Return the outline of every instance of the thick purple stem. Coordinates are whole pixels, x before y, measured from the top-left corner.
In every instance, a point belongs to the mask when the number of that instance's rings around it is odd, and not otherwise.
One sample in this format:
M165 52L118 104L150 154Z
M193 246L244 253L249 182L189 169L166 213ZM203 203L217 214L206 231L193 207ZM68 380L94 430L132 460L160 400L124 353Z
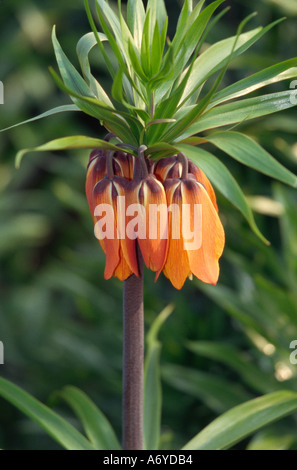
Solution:
M138 248L139 271L140 273L139 277L132 275L124 282L123 293L123 376L123 409L122 413L123 431L123 450L143 450L143 374L144 340L144 321L143 298L143 259Z

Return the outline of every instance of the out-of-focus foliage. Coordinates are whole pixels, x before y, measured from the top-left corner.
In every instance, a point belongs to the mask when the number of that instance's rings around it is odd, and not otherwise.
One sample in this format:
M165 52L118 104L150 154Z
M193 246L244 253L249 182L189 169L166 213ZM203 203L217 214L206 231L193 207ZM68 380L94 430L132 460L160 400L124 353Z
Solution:
M14 167L14 155L20 148L34 146L65 135L84 134L102 137L101 130L92 119L77 113L60 115L1 134L0 145L0 283L0 340L4 343L5 365L0 365L0 373L44 401L53 405L66 417L73 416L59 398L50 393L69 384L80 387L98 404L120 434L122 321L121 316L121 282L103 280L104 257L93 234L93 226L84 194L85 169L88 157L85 151L27 156L17 172ZM297 338L297 302L296 295L297 269L297 204L296 191L271 185L270 180L233 162L218 151L217 154L232 171L257 211L257 223L272 245L268 248L258 240L243 220L224 199L218 199L227 235L227 249L222 263L220 284L216 287L203 287L201 283L188 283L181 292L175 291L163 277L154 285L153 273L145 273L145 299L147 328L165 305L174 301L176 308L160 334L163 345L161 360L164 380L163 429L163 448L176 448L182 445L220 413L250 398L282 388L297 390L296 365L290 364L290 343ZM0 106L0 128L68 102L56 88L46 67L56 64L50 38L51 26L55 23L69 57L76 65L75 48L77 39L90 29L80 0L68 2L2 1L0 23L0 80L4 82L5 104ZM271 0L246 2L238 0L231 2L232 10L212 32L208 41L212 42L235 33L238 22L255 9L260 13L255 23L264 25L285 14L288 18L245 54L231 63L231 72L224 79L225 85L277 62L294 56L297 37L295 1ZM296 113L295 109L240 126L243 130L294 172L297 164ZM36 426L1 399L0 404L0 448L54 449L54 443ZM297 420L288 418L262 432L251 441L241 444L241 448L295 448ZM93 56L98 65L95 71L108 88L107 75L100 75L100 58ZM170 1L171 18L170 31L174 30L174 8ZM289 82L282 82L283 91L289 88Z

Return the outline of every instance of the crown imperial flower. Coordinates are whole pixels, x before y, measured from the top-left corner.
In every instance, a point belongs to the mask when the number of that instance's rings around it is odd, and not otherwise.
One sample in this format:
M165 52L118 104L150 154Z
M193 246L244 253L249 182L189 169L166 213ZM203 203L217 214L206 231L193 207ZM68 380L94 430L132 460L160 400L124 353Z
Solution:
M216 284L219 273L218 260L224 249L224 231L218 215L214 191L209 181L202 171L182 154L162 159L155 166L149 165L144 156L145 146L139 148L138 159L123 152L107 152L96 150L91 152L87 174L86 191L89 204L97 229L103 219L105 225L111 227L109 233L97 233L100 244L106 256L105 278L116 277L123 281L132 274L139 275L136 245L137 242L146 266L157 273L156 280L162 270L175 287L181 289L187 277L194 275L206 283ZM194 239L199 234L200 241L193 247L187 248L191 242L185 238L183 229L186 223ZM138 209L137 222L131 227L134 215ZM199 221L195 210L198 206L201 210ZM123 204L118 203L119 197L125 198ZM97 210L104 205L105 211ZM111 212L105 205L110 206Z
M122 280L133 274L138 275L138 246L147 267L159 275L162 270L178 289L186 277L194 275L205 282L216 283L218 276L218 262L224 246L223 230L218 214L218 206L212 184L242 213L257 236L268 243L257 227L251 210L239 186L225 165L208 150L203 144L217 148L236 160L265 174L297 188L297 177L278 162L254 140L233 129L235 124L296 106L295 89L246 98L249 94L269 85L297 76L297 59L290 59L267 68L222 89L220 86L230 62L250 47L281 20L264 27L258 27L245 31L246 26L254 15L242 20L235 35L203 49L202 45L209 32L228 9L217 11L225 0L216 0L205 7L202 0L194 6L192 0L184 0L174 37L168 39L168 20L164 0L147 0L146 8L141 0L128 0L126 19L119 0L117 15L106 0L94 0L102 33L98 32L88 1L84 1L92 32L81 37L76 47L82 76L71 63L60 46L54 26L52 38L61 78L51 69L52 76L60 88L71 96L73 104L55 108L37 117L41 118L65 111L82 111L98 120L109 133L105 139L76 136L57 139L35 148L22 150L17 156L17 164L28 150L42 151L78 148L93 148L87 171L86 192L94 223L98 227L99 241L106 255L105 278L115 276ZM197 237L201 236L201 246L190 250L188 240L181 230L179 239L173 238L172 223L178 227L187 211L184 207L189 206L187 218L190 226L195 222L195 208L201 206L200 222ZM91 72L89 54L94 47L99 51L112 78L111 94L107 93ZM94 212L99 204L110 204L111 210L105 220L114 225L114 240L104 238L103 214ZM150 206L167 206L167 214L159 212L153 223L150 216ZM135 204L139 205L138 224L133 216L131 208ZM118 204L118 198L125 198L125 202Z

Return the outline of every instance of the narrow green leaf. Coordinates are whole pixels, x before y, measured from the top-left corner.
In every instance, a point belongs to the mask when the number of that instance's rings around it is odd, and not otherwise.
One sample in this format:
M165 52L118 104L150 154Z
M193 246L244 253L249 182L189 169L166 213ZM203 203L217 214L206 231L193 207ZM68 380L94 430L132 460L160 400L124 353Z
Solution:
M85 35L78 41L77 48L77 53L81 68L84 76L88 83L91 90L99 99L106 103L109 107L113 108L113 105L104 89L101 86L92 74L91 72L89 60L89 54L92 48L96 45L98 40L101 42L108 40L105 35L101 33L97 33L97 38L93 32L92 32Z
M297 187L297 176L292 173L283 166L258 144L246 135L236 132L228 131L230 132L222 132L210 135L206 140L210 142L238 161L265 174L281 181L293 187Z
M152 44L151 49L151 71L153 76L157 74L159 71L161 65L162 55L163 50L162 49L161 42L161 38L158 25L158 21L157 21L155 26Z
M295 440L295 435L288 430L285 434L281 434L277 428L274 432L269 430L265 431L261 431L257 434L254 437L248 445L246 450L253 451L262 451L288 450L293 447Z
M227 449L231 447L259 429L279 419L297 411L297 393L289 391L282 391L266 395L237 406L222 415L205 428L184 446L182 450L220 450Z
M203 402L203 404L217 414L224 412L232 407L244 402L252 397L246 392L235 384L214 374L187 367L174 365L169 364L162 367L162 378L169 384L183 393L188 394Z
M145 122L148 122L150 118L149 114L144 110L136 107L132 105L125 99L123 91L124 70L120 67L114 79L112 87L112 94L113 98L125 106L125 107L134 112ZM132 124L131 119L132 118L134 124L136 124L135 118L131 115L124 114L126 115L120 114L124 116L129 119L130 125ZM138 121L137 123L137 131L136 129L137 134L140 134L142 130L141 125Z
M53 140L46 143L40 146L32 148L24 149L19 151L16 156L16 167L19 167L22 159L25 154L30 152L55 151L73 149L90 149L99 148L111 150L118 151L118 147L115 146L105 141L100 139L83 136L71 136Z
M160 329L173 310L175 306L169 305L160 313L151 326L147 336L147 350L145 362L144 377L144 434L145 448L148 450L157 450L159 446L161 419L161 413L162 395L160 379L160 362L161 344L158 339L158 334Z
M234 43L231 50L230 55L223 68L220 72L214 84L205 96L200 100L198 104L181 118L162 136L159 137L165 140L174 140L189 127L197 121L199 120L200 115L202 115L222 81L233 55L238 40L243 29L250 19L254 17L254 14L251 14L241 22L238 28ZM192 68L189 66L189 75L192 71ZM184 77L188 79L188 73Z
M122 14L121 7L121 0L118 0L118 6L119 14L118 12L120 22L121 34L121 38L117 38L117 35L116 37L118 41L119 39L121 43L124 51L126 51L122 53L127 61L128 53L128 44L131 40L134 44L134 39L126 22Z
M196 123L189 127L185 133L181 135L178 139L182 139L209 129L225 126L236 123L241 123L245 121L287 109L297 105L295 89L281 92L264 95L258 97L239 100L233 103L220 105L205 112Z
M54 26L52 34L52 38L56 56L61 75L63 79L64 83L62 82L54 71L50 69L52 75L59 87L71 96L75 104L83 111L100 120L107 120L108 124L114 128L115 132L121 139L133 142L134 140L134 136L130 131L127 125L123 120L118 118L113 112L113 109L108 109L108 106L104 102L97 100L86 83L65 55L56 37L55 28ZM129 119L129 123L135 130L139 124L136 118L133 122L133 118L126 113L126 117ZM122 112L122 117L124 116Z
M0 133L11 129L31 122L53 115L63 112L65 112L82 111L75 105L63 105L52 109L40 114L40 115L34 117L21 122L8 127L4 129L0 129Z
M125 112L121 112L117 110L111 109L104 103L95 98L84 96L74 92L63 83L53 69L50 69L51 74L59 87L68 94L73 97L73 99L82 111L98 119L103 122L106 128L113 126L112 130L121 140L133 143L137 143L135 137L142 131L142 127L139 121L130 114ZM131 128L135 132L131 133Z
M90 74L90 65L89 61L88 56L90 52L97 43L96 35L92 32L89 32L80 38L77 44L76 50L82 71L85 77L88 78ZM107 41L107 37L103 33L97 32L97 34L101 42Z
M110 74L112 78L113 78L115 74L112 62L111 61L102 44L99 36L97 30L95 23L93 19L91 10L89 5L89 1L88 0L84 0L84 3L89 23L94 34L97 42L98 47L101 52Z
M40 426L42 429L67 450L95 450L92 444L70 424L56 413L33 397L22 389L1 377L0 380L0 395L8 401Z
M194 63L191 76L188 82L180 103L186 103L192 95L194 99L190 101L196 100L197 94L196 92L207 79L223 67L224 67L232 50L236 36L234 36L218 42L212 45L197 58ZM260 27L242 34L238 38L234 52L232 57L236 57L238 56L249 48L274 26L283 20L279 20L264 28ZM187 70L185 70L183 74L185 74Z
M177 26L175 34L172 42L175 49L179 48L185 35L190 27L198 17L205 2L205 0L200 0L195 7L194 11L192 6L189 1L184 2L184 4L179 17Z
M61 75L66 86L70 88L75 93L89 97L95 97L86 83L78 72L68 59L62 49L58 40L56 36L56 28L54 25L52 32L52 40L56 57L56 58Z
M150 86L152 90L154 90L160 85L165 85L166 91L167 91L171 88L172 84L170 84L170 78L172 78L174 72L175 66L174 56L173 49L174 48L170 47L165 57L162 62L162 65L158 74L151 79ZM156 101L157 103L157 98Z
M166 20L167 14L165 5L164 0L148 0L147 7L147 12L149 11L151 12L150 17L151 15L150 28L150 37L152 40L155 25L157 20L158 21L160 34L162 30Z
M187 21L189 16L191 12L189 4L189 0L185 0L183 4L182 10L181 10L178 21L174 38L175 42L179 44L185 32Z
M102 28L108 39L120 64L123 62L122 55L127 62L128 56L128 41L134 42L132 35L128 27L122 17L121 22L109 5L105 0L96 0L97 11ZM107 22L109 23L114 35L112 35L108 27ZM123 37L122 31L124 27L125 31L125 35ZM104 18L108 21L106 22Z
M145 82L147 79L147 78L140 62L140 56L139 58L138 53L135 49L134 46L130 41L128 47L129 52L129 56L134 69L138 76Z
M67 386L59 394L73 409L82 423L86 433L90 441L97 450L120 450L121 448L114 431L108 420L104 415L87 395L76 387Z
M160 154L162 154L162 157L170 156L176 154L177 150L176 148L164 142L157 142L152 145L151 144L145 152L145 156L150 156L150 158L157 161L160 157Z
M278 389L276 382L273 377L271 377L252 362L251 358L237 349L237 348L230 344L211 341L192 341L187 343L187 347L194 353L223 364L238 373L244 382L258 392L263 393L267 393Z
M150 65L151 67L150 54L150 37L149 35L151 10L148 10L145 20L142 38L141 47L141 64L146 76L149 78L151 77L151 70Z
M206 174L217 189L236 207L237 207L247 220L255 233L264 243L268 243L268 242L258 229L252 212L239 186L227 168L215 157L210 153L198 147L193 147L189 145L179 144L174 146L181 152L185 153L185 155L196 163Z
M293 58L267 68L233 84L216 93L211 103L211 107L215 106L225 101L240 97L248 94L254 91L270 84L276 83L280 81L297 77L297 58Z
M184 35L181 39L180 43L176 43L173 39L172 46L175 51L175 58L176 64L175 73L174 77L178 77L191 56L197 45L206 27L209 20L214 12L225 0L218 0L213 2L200 13L194 21L191 19L194 15L196 18L196 10L195 8L188 20ZM199 8L199 3L196 8Z
M128 0L127 9L127 20L130 30L133 35L136 47L140 50L143 27L145 19L145 12L142 0Z

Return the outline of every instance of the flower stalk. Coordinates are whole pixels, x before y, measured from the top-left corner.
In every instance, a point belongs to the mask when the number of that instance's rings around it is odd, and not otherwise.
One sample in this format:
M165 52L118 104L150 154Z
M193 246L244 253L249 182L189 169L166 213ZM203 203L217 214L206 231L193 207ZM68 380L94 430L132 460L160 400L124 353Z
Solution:
M143 260L139 249L137 249L139 269L139 277L132 275L124 281L123 292L123 383L122 406L122 428L123 430L122 443L124 450L143 450L143 374L144 352L144 319L143 296Z

